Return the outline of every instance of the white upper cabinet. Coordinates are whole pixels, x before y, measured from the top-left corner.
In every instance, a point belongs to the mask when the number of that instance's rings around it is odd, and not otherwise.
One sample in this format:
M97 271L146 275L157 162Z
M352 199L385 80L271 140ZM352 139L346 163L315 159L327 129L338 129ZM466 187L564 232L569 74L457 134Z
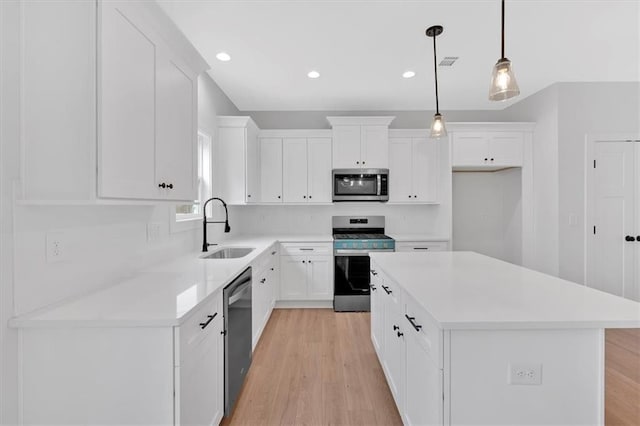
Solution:
M269 156L263 155L260 161L262 172L262 202L280 202L292 204L307 203L331 203L331 153L332 145L330 136L332 132L324 130L265 130L260 132L260 139L263 146L265 142L280 146L281 150L278 158L275 153ZM269 197L264 191L267 185L277 189L278 193L273 192L274 196ZM280 167L280 174L274 169ZM280 198L274 195L282 195Z
M283 151L282 140L278 138L262 138L260 141L260 147L261 191L261 202L280 203L283 201Z
M54 2L26 2L22 11L21 30L24 40L20 52L25 71L21 84L24 135L21 140L23 164L21 168L22 200L51 202L84 201L96 202L100 199L178 200L187 201L196 199L197 75L208 68L207 64L154 2L135 1L83 2L61 0Z
M397 203L438 203L439 177L440 173L439 162L439 140L430 139L425 136L421 136L418 131L401 131L408 134L402 137L391 137L389 143L389 201Z
M308 172L307 161L307 141L303 138L288 138L283 140L283 157L282 161L284 169L283 174L284 178L283 183L284 202L291 203L307 202L308 195L307 194L307 176Z
M327 117L333 129L333 168L389 168L388 154L388 126L395 117Z
M452 164L455 170L495 170L508 167L522 167L524 152L524 134L521 132L481 131L468 131L452 132Z
M258 127L250 117L232 116L218 116L218 132L217 151L214 157L215 166L214 171L214 194L225 200L229 204L242 204L260 202L261 174L260 148L258 138Z

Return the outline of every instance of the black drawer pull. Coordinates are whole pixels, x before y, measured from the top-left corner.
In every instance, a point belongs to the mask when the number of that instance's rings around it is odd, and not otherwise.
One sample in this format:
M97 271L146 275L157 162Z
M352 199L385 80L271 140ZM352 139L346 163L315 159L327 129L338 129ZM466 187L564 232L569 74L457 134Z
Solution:
M266 282L266 278L262 278L260 281L260 283L265 283Z
M415 330L419 332L421 330L422 326L415 323L415 317L411 317L407 314L405 314L405 316L410 323L414 328Z
M429 247L413 247L413 250L429 250Z
M385 291L387 294L391 294L392 293L392 289L391 291L388 286L381 285L383 286L382 287Z
M395 331L400 329L400 327L396 325L393 325L393 330Z
M397 337L402 337L404 334L402 332L398 331L397 333Z
M276 251L272 251L271 254L271 255L275 255L277 252Z
M378 288L373 285L370 285L371 292L372 291L376 291L377 289Z
M377 276L377 272L374 270L372 270L370 271L372 275Z
M212 315L207 315L208 319L206 322L202 323L199 324L201 328L201 329L205 329L217 315L217 312Z

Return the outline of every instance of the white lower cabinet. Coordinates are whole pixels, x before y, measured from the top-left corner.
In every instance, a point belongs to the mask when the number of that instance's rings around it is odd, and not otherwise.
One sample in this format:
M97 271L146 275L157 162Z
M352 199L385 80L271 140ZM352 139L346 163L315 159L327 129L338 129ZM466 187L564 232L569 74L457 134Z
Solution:
M448 251L448 242L444 241L405 241L403 242L396 242L395 249L396 252L423 252L444 251Z
M333 296L333 257L331 253L331 244L289 244L283 243L280 261L281 269L279 300L294 300L298 301L315 300L331 300Z
M255 348L268 321L272 312L275 302L278 289L279 277L279 273L278 250L276 245L271 247L252 264L252 348Z
M21 424L143 424L166 425L218 425L223 415L224 389L224 347L222 289L204 301L178 326L98 326L75 323L19 329L21 408Z
M371 337L390 389L404 423L408 425L444 425L444 416L443 370L440 362L442 346L442 333L402 290L398 285L391 280L372 262L371 275Z

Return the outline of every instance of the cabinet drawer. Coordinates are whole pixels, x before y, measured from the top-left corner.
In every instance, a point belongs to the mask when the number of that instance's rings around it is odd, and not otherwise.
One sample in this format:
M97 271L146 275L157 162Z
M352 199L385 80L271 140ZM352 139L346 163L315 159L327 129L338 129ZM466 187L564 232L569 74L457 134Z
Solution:
M375 271L376 275L378 279L379 289L385 300L389 300L393 303L396 304L400 303L401 299L401 289L397 283L390 279L383 273L379 271Z
M281 243L280 250L282 255L317 255L332 254L332 243Z
M437 242L431 241L419 241L415 242L396 242L396 252L418 252L441 251L446 251L448 248L448 243L444 241Z
M206 336L216 328L213 326L214 322L222 319L223 313L223 308L222 291L219 292L198 307L194 313L189 316L183 324L176 328L180 344L179 347L179 352L176 357L176 365L180 365L180 358L182 358Z
M439 368L443 368L443 359L442 350L443 332L429 314L410 297L406 297L405 312L404 318L406 322L406 326L407 332L417 336L418 343L430 356L434 362L436 362Z

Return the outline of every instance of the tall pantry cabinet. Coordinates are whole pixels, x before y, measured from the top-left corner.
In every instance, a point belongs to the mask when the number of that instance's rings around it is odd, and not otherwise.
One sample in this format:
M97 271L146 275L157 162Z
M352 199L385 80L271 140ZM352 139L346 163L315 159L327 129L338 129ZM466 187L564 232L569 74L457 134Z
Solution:
M21 7L22 44L20 53L23 66L21 110L21 200L35 202L99 202L103 199L170 200L192 200L197 198L196 170L197 114L197 76L209 66L155 3L138 1L74 1L34 2L24 1Z

